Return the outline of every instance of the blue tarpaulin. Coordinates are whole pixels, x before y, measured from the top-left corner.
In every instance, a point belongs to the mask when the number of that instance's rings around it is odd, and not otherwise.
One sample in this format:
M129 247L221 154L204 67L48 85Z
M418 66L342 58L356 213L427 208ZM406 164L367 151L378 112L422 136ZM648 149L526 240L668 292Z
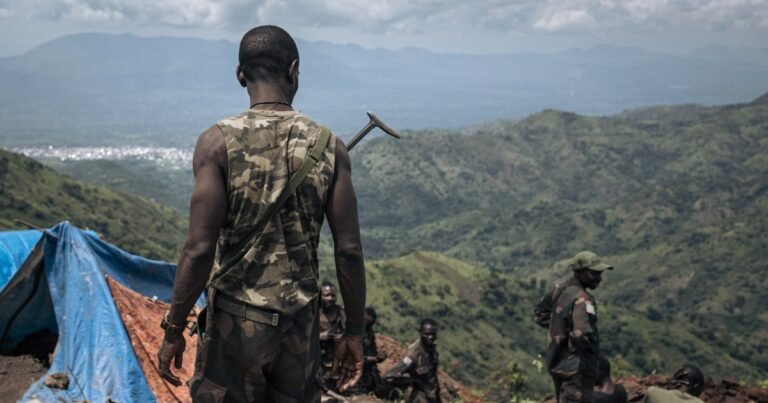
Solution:
M0 232L0 292L2 290L21 265L29 255L35 245L42 236L42 232L37 230L26 230L24 231L16 231Z
M155 398L142 371L105 279L106 274L133 291L168 302L170 298L176 265L146 259L129 254L101 240L93 233L80 230L65 222L44 232L41 251L32 255L0 293L0 303L3 307L0 317L0 337L5 334L5 339L0 341L0 348L9 349L29 335L42 329L55 329L58 333L58 340L49 373L67 373L70 379L70 387L66 390L51 389L44 386L45 376L31 386L22 400L65 401L86 400L93 402L105 402L109 399L119 402L154 402ZM43 258L37 266L31 260L39 256ZM28 242L23 248L31 249Z

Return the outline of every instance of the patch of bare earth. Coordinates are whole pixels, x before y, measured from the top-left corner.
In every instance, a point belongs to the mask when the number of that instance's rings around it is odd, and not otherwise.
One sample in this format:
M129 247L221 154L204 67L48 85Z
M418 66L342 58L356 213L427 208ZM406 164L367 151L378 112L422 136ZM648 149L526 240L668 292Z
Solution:
M43 332L29 336L14 350L0 354L0 401L14 402L20 399L31 385L47 373L50 362L50 356L56 344L56 335L48 332Z

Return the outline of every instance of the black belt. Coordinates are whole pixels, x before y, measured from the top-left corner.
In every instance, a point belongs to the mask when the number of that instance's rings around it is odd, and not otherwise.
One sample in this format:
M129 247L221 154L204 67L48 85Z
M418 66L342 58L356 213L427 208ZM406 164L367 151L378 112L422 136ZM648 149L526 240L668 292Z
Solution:
M239 317L245 319L260 323L282 328L287 324L292 322L292 317L288 315L282 315L278 313L258 308L220 293L216 293L213 305L217 309Z

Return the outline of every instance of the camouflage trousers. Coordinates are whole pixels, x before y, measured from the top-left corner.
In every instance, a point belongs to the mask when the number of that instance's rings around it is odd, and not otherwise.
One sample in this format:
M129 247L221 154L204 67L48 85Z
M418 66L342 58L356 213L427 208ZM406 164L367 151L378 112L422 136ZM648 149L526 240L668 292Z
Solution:
M319 326L318 303L315 301L285 321L276 326L255 321L215 308L207 316L204 336L199 338L194 375L189 384L192 400L197 403L230 402L244 402L307 403L320 402L320 389L317 381L319 357Z
M553 376L558 403L572 403L593 402L593 391L596 380L592 377L583 375L577 374L564 378Z

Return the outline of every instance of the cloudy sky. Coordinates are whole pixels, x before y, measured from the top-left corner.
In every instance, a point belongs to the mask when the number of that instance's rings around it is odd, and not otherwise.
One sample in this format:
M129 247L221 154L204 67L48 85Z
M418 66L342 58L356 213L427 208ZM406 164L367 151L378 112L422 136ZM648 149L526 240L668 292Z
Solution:
M413 46L444 52L481 53L532 51L555 51L572 47L588 47L600 44L642 47L655 50L680 51L711 44L736 46L765 47L768 42L768 0L409 0L0 0L0 56L18 54L36 45L62 35L80 32L128 32L143 36L163 35L220 38L236 41L250 27L263 24L278 24L301 39L360 44L365 47L399 48Z

